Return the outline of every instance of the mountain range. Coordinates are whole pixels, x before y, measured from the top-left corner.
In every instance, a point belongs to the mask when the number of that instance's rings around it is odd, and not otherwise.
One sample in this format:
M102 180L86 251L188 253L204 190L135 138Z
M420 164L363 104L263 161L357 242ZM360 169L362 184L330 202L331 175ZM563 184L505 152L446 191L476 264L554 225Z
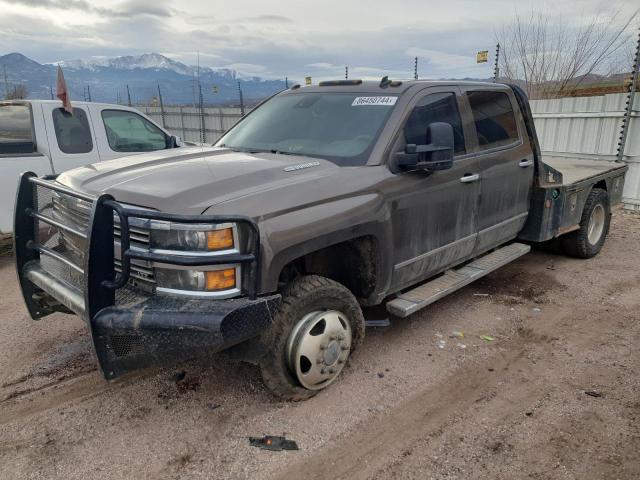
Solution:
M281 80L268 80L257 77L245 77L232 70L190 66L157 53L148 53L134 56L106 57L96 57L86 60L71 60L41 64L19 53L10 53L0 57L0 97L17 85L26 85L29 98L49 99L55 93L57 64L62 67L72 100L85 100L90 96L92 101L112 103L128 103L127 85L132 103L149 103L158 98L158 84L165 104L182 104L189 105L198 103L199 91L196 79L199 74L204 104L239 104L238 82L240 84L245 102L250 103L268 96L285 88L285 82Z

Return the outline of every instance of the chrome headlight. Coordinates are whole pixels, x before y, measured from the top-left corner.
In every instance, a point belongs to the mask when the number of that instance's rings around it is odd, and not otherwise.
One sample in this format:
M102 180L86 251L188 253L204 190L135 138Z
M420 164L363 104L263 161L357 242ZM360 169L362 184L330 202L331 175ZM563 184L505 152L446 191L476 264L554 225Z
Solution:
M239 249L237 225L230 223L216 225L175 223L151 221L150 226L150 246L152 251L171 255L185 255L205 257L238 253ZM207 296L223 298L239 295L241 289L240 265L208 265L188 267L166 264L154 264L157 292L179 295L196 296Z
M237 236L237 227L233 224L211 225L196 225L180 224L165 222L153 222L151 226L151 246L153 249L166 250L172 250L196 252L216 252L225 250L236 250L238 241Z
M184 269L171 265L163 265L155 267L155 272L158 292L163 293L197 296L230 297L240 293L240 267L232 265L209 267L191 267ZM196 268L216 268L209 270L196 270Z

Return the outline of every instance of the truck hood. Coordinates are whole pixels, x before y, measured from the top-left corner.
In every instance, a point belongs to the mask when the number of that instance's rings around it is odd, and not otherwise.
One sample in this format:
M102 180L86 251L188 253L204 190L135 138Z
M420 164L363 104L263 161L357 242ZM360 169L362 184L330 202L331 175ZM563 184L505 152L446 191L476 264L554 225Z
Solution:
M167 213L198 214L217 204L228 203L235 199L254 195L258 193L316 181L321 178L325 180L341 168L326 160L298 156L266 153L254 154L233 151L225 148L212 148L189 147L142 154L94 164L68 171L57 177L59 182L73 189L97 196L106 192L122 203L158 209Z

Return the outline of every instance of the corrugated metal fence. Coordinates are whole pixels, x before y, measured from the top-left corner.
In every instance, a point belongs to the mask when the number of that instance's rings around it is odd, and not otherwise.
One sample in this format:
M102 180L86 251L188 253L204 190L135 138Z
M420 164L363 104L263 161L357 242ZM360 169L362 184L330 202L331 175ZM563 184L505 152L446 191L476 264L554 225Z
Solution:
M186 141L193 142L214 143L223 133L234 125L241 117L240 107L204 107L202 116L199 107L183 106L164 106L164 123L160 106L137 106L135 107L149 116L160 125L164 125L170 132ZM245 108L245 113L251 109Z
M531 101L532 109L543 154L569 158L576 157L615 160L621 123L623 117L627 95L621 93L590 97L578 97ZM168 130L188 141L200 142L203 128L205 143L213 143L241 118L240 108L230 107L204 107L204 122L197 107L165 107L164 123L159 107L141 107L139 109L153 118L157 123L166 125ZM627 208L640 211L640 96L636 96L625 152L624 160L629 164L624 193L624 201Z
M620 93L601 96L537 100L531 102L536 127L543 154L569 158L575 157L614 160L616 156L621 126L628 95ZM640 211L640 96L636 96L632 113L623 159L629 166L623 194L625 207L632 210Z

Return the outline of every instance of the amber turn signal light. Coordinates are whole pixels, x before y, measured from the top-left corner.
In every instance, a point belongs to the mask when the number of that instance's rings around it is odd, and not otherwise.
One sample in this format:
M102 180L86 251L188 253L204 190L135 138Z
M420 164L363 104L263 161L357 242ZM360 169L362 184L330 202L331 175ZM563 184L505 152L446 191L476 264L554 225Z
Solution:
M234 247L233 232L232 228L225 228L218 230L214 230L206 232L207 240L207 246L208 250L215 250L228 249Z
M216 291L229 289L236 286L236 282L235 267L222 270L210 271L205 272L206 284L206 289L209 291Z

